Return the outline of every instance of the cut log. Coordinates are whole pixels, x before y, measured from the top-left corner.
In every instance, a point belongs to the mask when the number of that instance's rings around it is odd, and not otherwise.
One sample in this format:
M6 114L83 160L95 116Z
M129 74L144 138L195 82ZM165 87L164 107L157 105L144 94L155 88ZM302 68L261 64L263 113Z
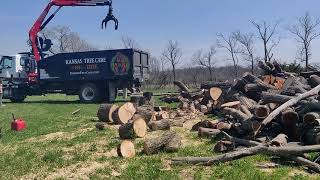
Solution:
M221 130L230 130L232 127L232 125L228 123L223 122L220 122L216 125L216 129Z
M320 121L319 123L320 118L320 114L315 112L311 112L306 114L303 116L303 122L308 125L315 126L319 126L320 124L319 125Z
M268 89L278 89L277 87L270 85L262 81L262 80L255 76L250 73L246 73L243 75L243 79L245 79L247 81L251 83L255 83L259 85L261 87Z
M161 112L156 113L156 120L168 119L169 117L169 113L165 111L161 111Z
M119 146L118 146L117 150L118 156L126 158L131 158L135 156L136 152L135 153L135 148L134 144L130 141L128 140L124 140L124 142L123 140Z
M181 135L180 137L177 133L176 135L174 135L170 141L165 145L164 150L166 152L175 152L180 148L182 144L182 140Z
M282 117L281 119L284 126L288 128L292 128L293 127L297 125L295 124L297 124L299 120L299 116L297 112L295 112L292 108L288 108L282 112Z
M264 105L259 105L255 107L254 112L255 117L259 120L264 120L270 113L270 108L269 110L268 106Z
M240 109L241 102L239 101L235 101L231 102L228 102L221 105L221 108L226 108L226 107L230 108L234 108L238 110Z
M320 77L316 75L314 75L310 76L310 80L309 78L310 84L314 87L315 87L319 85L320 85Z
M118 108L118 106L117 105L109 104L101 104L99 107L97 114L97 116L99 119L99 121L104 122L113 123L114 121L112 117L112 115Z
M308 72L304 72L300 73L300 77L301 76L305 78L309 78L311 75L315 75L320 76L320 71L310 71Z
M284 134L280 134L277 136L273 139L272 139L270 144L271 146L275 146L277 147L286 145L288 141L288 136Z
M99 130L104 130L107 126L108 125L104 122L99 122L94 126Z
M147 132L147 126L145 120L141 119L138 119L134 121L126 124L121 125L119 128L119 135L121 139L128 139L141 138L145 136Z
M239 96L241 95L237 96L238 101L242 102L240 103L246 106L251 112L257 104L258 103L253 100L244 96Z
M194 125L191 130L194 131L198 131L200 127L204 128L208 128L215 129L219 120L212 121L206 120L204 121L202 121Z
M145 140L143 150L145 154L149 155L157 153L161 151L168 151L172 152L173 151L177 151L178 149L181 145L181 138L177 133L170 131L168 131L164 133L159 137L157 138L147 139Z
M217 101L220 97L222 94L222 90L220 88L214 87L212 88L210 88L209 91L210 96L212 100Z
M174 81L174 85L176 85L177 86L177 88L178 86L182 93L183 91L189 93L190 91L186 85L180 81Z
M272 111L276 109L279 105L276 103L268 103L267 105L270 110Z
M232 115L231 116L241 122L244 121L248 120L250 117L245 114L239 110L238 110L231 108L223 108L222 111L224 114Z
M250 111L247 107L248 106L242 105L240 106L240 110L244 113L249 117L251 117L249 118L253 117L252 113Z
M141 106L137 108L137 110L136 114L137 114L145 120L146 122L147 123L151 121L157 120L156 119L156 113L154 111L154 107L150 106Z
M213 149L215 150L213 151L219 153L231 151L235 149L235 146L233 142L229 141L219 140L221 141L219 141L215 144Z
M256 92L268 91L266 90L271 89L264 86L258 85L260 84L252 83L248 83L250 84L246 84L244 88L246 93L247 92L253 93Z
M198 136L201 137L214 137L221 133L221 131L217 129L204 128L200 127L198 130Z
M113 111L112 117L116 123L121 124L126 124L133 116L136 112L136 108L135 108L133 103L129 102L123 105L114 112Z
M148 125L149 125L150 129L154 131L161 130L169 130L170 128L170 121L167 119L162 119L164 120L156 121L150 121Z
M308 129L307 128L306 133L302 134L301 139L302 142L307 145L311 145L320 144L320 127L318 126L319 127L314 127L310 129Z

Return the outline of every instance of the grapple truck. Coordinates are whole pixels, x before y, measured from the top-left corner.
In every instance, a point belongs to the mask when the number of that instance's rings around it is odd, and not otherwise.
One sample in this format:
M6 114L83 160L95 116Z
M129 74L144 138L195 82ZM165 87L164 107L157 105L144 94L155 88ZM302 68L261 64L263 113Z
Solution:
M63 7L107 7L108 11L107 16L103 19L101 24L102 28L106 28L109 21L114 22L116 31L118 28L118 20L113 14L112 0L50 0L45 8L32 27L29 32L29 41L31 48L31 53L23 53L13 56L1 56L0 67L0 76L4 81L4 97L14 102L22 102L27 96L38 95L43 95L49 93L64 93L68 95L78 95L81 101L87 103L106 101L110 102L115 100L118 88L130 88L141 85L142 81L148 78L149 55L145 52L128 49L67 53L62 53L50 56L46 55L52 45L52 41L48 39L39 36L41 32L47 25ZM57 7L55 11L47 18L50 11L53 7Z
M115 100L117 93L117 89L139 87L144 80L148 79L149 75L149 55L144 52L132 49L121 49L119 50L110 50L70 53L63 53L47 57L38 62L30 54L26 53L13 56L1 56L0 65L0 76L4 81L4 98L9 99L14 102L22 102L27 96L40 95L44 95L50 93L61 93L69 95L79 95L81 102L88 103L100 102L102 101L111 102Z

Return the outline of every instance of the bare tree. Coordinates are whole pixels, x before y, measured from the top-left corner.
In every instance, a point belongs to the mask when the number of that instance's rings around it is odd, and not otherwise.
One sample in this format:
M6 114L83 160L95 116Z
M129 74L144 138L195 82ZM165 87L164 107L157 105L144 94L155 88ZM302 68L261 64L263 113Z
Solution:
M312 19L312 18L308 12L305 15L297 19L297 23L291 27L290 26L289 30L292 34L296 36L296 39L300 46L301 46L301 50L299 50L299 54L301 55L301 61L306 63L306 69L310 68L309 67L309 61L311 58L312 53L311 52L311 42L319 36L320 34L317 28L319 27L320 21L317 17L317 19Z
M236 78L238 75L238 59L237 54L239 53L238 42L233 33L227 37L220 33L220 34L216 35L218 36L218 40L217 44L219 48L223 48L227 50L230 54L230 57L233 63L234 69L234 74Z
M245 57L244 59L247 61L249 61L251 65L251 73L254 74L254 64L256 59L254 57L254 35L253 33L249 33L245 34L240 32L241 31L238 31L233 34L242 47L241 52Z
M45 37L52 40L53 42L53 46L50 51L54 54L57 53L75 52L95 50L96 48L91 45L86 41L81 38L78 33L74 32L71 31L70 27L62 26L56 26L49 29L43 31L42 34Z
M215 80L213 78L213 72L214 70L213 65L217 62L215 58L214 60L214 56L216 53L216 48L213 46L211 46L208 52L203 53L203 51L202 49L197 51L193 56L192 58L194 62L201 66L202 66L208 69L209 75L210 75L209 80L211 81Z
M121 40L123 48L130 49L139 49L139 44L132 38L128 36L122 36Z
M161 59L164 61L166 61L171 64L172 68L173 79L176 80L176 67L180 62L182 55L182 51L179 45L178 41L174 41L170 40L167 45L163 52L162 51Z
M279 21L273 24L270 24L265 21L261 22L263 23L258 23L254 21L250 21L253 25L258 31L259 37L261 40L263 44L264 50L264 61L266 62L270 62L274 54L272 52L275 47L279 44L280 38L280 37L275 38L277 28L279 24Z

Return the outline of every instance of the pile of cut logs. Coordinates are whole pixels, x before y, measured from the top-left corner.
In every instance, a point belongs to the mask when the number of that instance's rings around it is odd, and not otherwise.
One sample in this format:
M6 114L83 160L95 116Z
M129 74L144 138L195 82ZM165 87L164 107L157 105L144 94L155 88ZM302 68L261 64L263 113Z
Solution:
M211 82L202 84L201 89L196 91L190 91L182 82L174 82L181 90L180 96L163 98L163 101L167 101L167 98L174 102L179 102L182 109L194 109L206 114L213 114L217 116L217 120L206 120L198 123L193 126L192 131L198 131L199 137L205 137L218 138L219 141L214 145L213 150L224 154L212 157L187 157L175 158L171 161L175 164L185 163L209 165L230 161L243 157L258 154L265 154L286 157L290 160L307 167L316 172L320 172L320 165L309 158L305 153L320 151L320 98L319 94L320 88L320 77L312 73L303 73L299 75L282 71L281 67L276 63L264 63L260 62L259 67L265 72L260 77L249 73L245 73L242 78L236 79L234 83L224 82ZM176 97L176 101L172 100Z
M143 96L132 96L131 101L119 107L119 106L112 104L101 104L98 109L97 116L100 120L96 125L96 129L103 130L109 125L120 125L118 131L121 142L118 147L118 156L130 158L136 155L136 150L134 144L134 139L139 138L144 138L144 143L143 152L148 155L160 152L160 151L171 152L177 151L181 144L181 137L175 132L171 131L171 127L175 126L182 127L184 123L197 117L196 112L192 113L190 111L176 110L173 111L166 107L154 107L152 98L151 98L148 93ZM158 137L152 138L145 138L147 133L152 131L164 131Z

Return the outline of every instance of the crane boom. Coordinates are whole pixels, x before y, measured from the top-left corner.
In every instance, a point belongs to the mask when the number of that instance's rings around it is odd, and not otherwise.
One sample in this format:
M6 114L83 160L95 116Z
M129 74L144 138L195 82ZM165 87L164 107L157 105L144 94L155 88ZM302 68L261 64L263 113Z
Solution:
M108 21L114 21L115 23L115 29L119 28L118 27L118 20L113 16L112 11L113 11L112 6L112 0L50 0L50 1L41 14L32 27L29 32L29 37L32 48L32 52L37 62L41 60L41 54L37 40L38 35L53 18L60 9L65 6L109 6L109 12L107 16L102 22L102 28L104 24L105 28ZM46 21L46 18L49 12L53 6L57 6L58 8Z

